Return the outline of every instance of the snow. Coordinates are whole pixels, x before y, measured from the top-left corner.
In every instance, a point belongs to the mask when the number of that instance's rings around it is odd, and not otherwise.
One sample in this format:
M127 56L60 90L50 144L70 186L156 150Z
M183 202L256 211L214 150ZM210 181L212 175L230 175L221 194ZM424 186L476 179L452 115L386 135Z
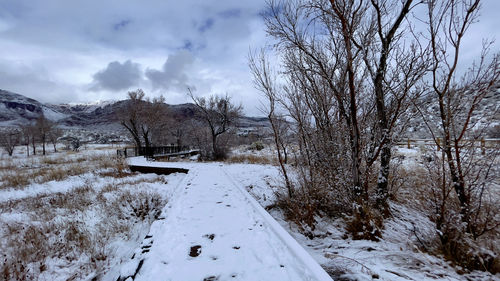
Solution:
M89 258L83 255L72 261L50 256L44 261L48 268L38 276L38 280L66 280L74 275L76 280L91 280L114 281L120 277L137 280L328 280L336 279L353 280L500 280L500 275L495 276L482 272L474 272L463 275L458 274L453 267L441 258L421 251L417 246L415 232L422 238L435 235L433 225L427 217L410 206L395 202L391 203L393 216L384 223L383 240L376 242L350 239L345 233L344 220L320 217L311 238L303 234L295 224L286 220L281 210L274 208L275 194L283 185L278 167L269 165L185 162L150 162L142 158L129 158L130 164L184 168L189 169L189 173L158 176L151 174L135 174L122 179L101 176L97 173L90 172L57 181L30 184L21 188L5 188L0 190L0 205L48 194L67 193L91 181L96 195L108 185L120 186L120 190L103 193L104 202L116 200L122 190L156 192L169 201L156 221L135 223L126 234L114 237L104 246L108 257L102 270L90 274L86 268ZM98 234L97 224L102 224L104 212L93 202L90 209L81 210L57 209L55 220L76 220L92 233ZM7 228L3 225L18 223L25 225L43 223L42 218L35 218L36 213L19 208L5 207L0 215L0 249L5 254ZM36 169L47 162L41 156L26 158L20 148L13 159L0 154L0 166ZM411 149L397 148L395 157L401 156L401 164L409 168L414 167L421 157L424 149L417 147ZM64 156L76 160L82 157L100 155L110 158L115 152L104 146L89 146L89 150ZM63 152L46 157L59 157ZM150 181L159 178L158 182Z
M52 121L58 121L60 120L68 117L69 116L60 112L55 111L47 107L43 106L42 107L43 115L48 119Z
M165 219L154 222L149 233L153 244L146 253L134 259L144 261L134 280L203 280L207 278L219 278L216 280L332 280L328 275L309 255L259 204L234 182L224 169L224 165L216 163L163 163L147 162L140 158L130 159L133 165L165 166L186 168L190 170L187 176L176 188L176 193L164 209ZM197 246L201 248L191 248Z
M362 240L353 240L345 235L345 222L341 219L332 219L325 217L316 217L318 222L312 239L301 233L296 225L285 220L282 212L276 208L272 208L269 212L278 223L291 234L294 239L329 273L336 278L344 280L466 280L500 280L500 276L477 271L464 275L458 274L453 267L441 258L422 252L416 247L417 241L414 231L418 233L421 239L431 235L435 228L426 216L419 212L393 201L391 212L394 216L386 221L383 233L383 240L377 242ZM283 184L280 179L278 167L267 165L243 164L224 165L225 171L229 174L255 198L264 207L272 206L275 197L275 193ZM398 148L397 153L406 156L403 164L412 167L421 155L419 148L410 149Z

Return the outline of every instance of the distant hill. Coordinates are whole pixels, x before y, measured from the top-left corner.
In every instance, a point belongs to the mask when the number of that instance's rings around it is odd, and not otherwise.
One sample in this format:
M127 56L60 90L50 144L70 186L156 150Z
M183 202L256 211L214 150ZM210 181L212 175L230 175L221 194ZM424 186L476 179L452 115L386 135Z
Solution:
M45 104L31 98L4 90L0 90L0 127L10 127L32 122L43 113L45 117L55 122L62 128L74 130L85 130L91 132L103 132L123 135L123 129L117 118L117 112L124 111L129 100L99 102L86 104ZM497 85L478 106L477 110L486 117L482 122L490 124L486 135L491 138L500 138L500 114L499 110L500 102L500 85ZM399 136L403 138L430 138L429 133L422 119L416 114L407 126L405 132ZM260 128L265 128L269 132L270 125L266 117L248 117L244 116L239 121L238 127L243 131L247 132ZM176 118L182 120L193 119L197 110L195 105L190 103L174 105L167 105ZM427 116L434 124L438 124L437 116ZM437 112L437 108L432 108L434 103L429 103L430 112Z
M42 114L47 118L57 123L59 126L70 129L103 130L111 130L116 131L122 129L117 118L117 112L123 111L127 107L128 100L114 101L86 104L44 104L38 101L19 94L3 90L0 90L0 127L7 127L25 124L33 121ZM183 119L194 118L197 109L195 105L190 103L185 104L171 105L167 105L176 118ZM241 128L258 127L270 127L267 118L259 117L242 117L239 123Z

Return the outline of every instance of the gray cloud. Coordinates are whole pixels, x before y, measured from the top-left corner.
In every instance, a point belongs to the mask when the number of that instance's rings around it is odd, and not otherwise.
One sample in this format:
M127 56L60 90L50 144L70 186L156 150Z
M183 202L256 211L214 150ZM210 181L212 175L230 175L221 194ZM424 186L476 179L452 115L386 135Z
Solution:
M94 91L99 90L106 90L117 91L124 90L128 89L133 86L138 86L142 79L143 74L138 63L134 63L130 60L128 60L123 63L117 62L119 61L110 62L106 68L98 72L93 75L93 80L92 85L90 89Z
M208 18L198 27L198 31L202 33L206 32L208 30L214 26L215 20L212 18Z
M190 67L193 65L194 59L191 53L183 50L169 56L163 66L161 70L150 69L146 70L146 76L151 82L154 89L174 90L181 91L185 91L188 86L189 80L188 76Z
M265 0L244 1L224 0L200 0L180 1L148 0L146 6L143 1L97 0L76 1L54 0L35 1L31 0L0 0L0 60L10 67L0 69L0 88L13 89L20 93L45 101L60 100L66 92L67 100L78 96L81 102L94 99L125 98L120 91L135 82L150 95L164 94L168 103L181 103L190 101L185 96L185 86L192 85L199 89L197 94L204 95L215 92L233 94L235 101L244 103L246 112L250 114L258 114L259 95L253 87L247 64L247 55L249 48L259 48L267 41L263 22L259 14L265 10ZM497 12L500 7L500 1L483 1L480 22L471 27L468 43L464 43L464 58L477 57L478 43L482 37L500 37ZM34 70L28 76L17 70L21 66ZM143 71L141 75L133 63L139 63ZM117 65L102 65L113 61ZM43 71L43 75L35 71Z
M0 60L0 89L6 90L27 96L42 102L50 102L54 103L69 102L73 101L78 98L74 90L70 85L57 81L50 77L45 69L36 67L22 66L17 66L8 61Z

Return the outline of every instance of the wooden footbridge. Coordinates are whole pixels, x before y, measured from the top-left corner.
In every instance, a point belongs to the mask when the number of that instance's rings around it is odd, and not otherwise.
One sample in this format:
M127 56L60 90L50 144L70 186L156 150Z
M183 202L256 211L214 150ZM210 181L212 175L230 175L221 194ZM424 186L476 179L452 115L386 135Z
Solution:
M160 160L167 160L172 157L186 157L195 155L200 153L198 149L193 149L188 146L183 146L171 145L169 146L164 146L142 147L125 147L127 148L117 150L117 155L121 157L127 157L144 156L149 159Z

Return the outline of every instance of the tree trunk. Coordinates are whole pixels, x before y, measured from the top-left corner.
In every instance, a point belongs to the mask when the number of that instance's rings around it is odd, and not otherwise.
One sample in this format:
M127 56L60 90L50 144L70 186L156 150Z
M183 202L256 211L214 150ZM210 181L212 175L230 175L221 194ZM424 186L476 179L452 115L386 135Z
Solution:
M32 145L33 153L31 154L36 155L36 146L35 137L33 136L31 141Z
M219 156L218 154L217 141L217 135L214 133L212 133L212 144L213 156L215 160L217 160Z
M442 93L438 93L439 97L439 105L441 121L441 125L443 129L444 136L443 145L443 150L447 161L451 179L459 200L463 222L468 223L468 217L469 199L465 191L465 184L458 173L453 156L451 142L450 125L450 121L447 121L452 117L450 110L446 110L447 108L444 102L444 96ZM456 151L458 157L460 157L459 152L460 151Z
M390 130L386 111L385 100L385 95L383 89L383 73L385 72L386 64L386 58L384 53L381 59L381 64L375 78L375 98L377 113L377 118L381 145L382 147L380 157L380 169L377 184L377 188L376 207L385 213L388 208L387 200L388 196L388 181L390 169L391 151L391 138L389 130Z
M341 26L343 42L345 44L346 66L349 100L349 133L351 149L352 165L352 177L353 193L356 199L360 202L365 199L366 194L364 194L361 182L361 167L360 163L361 159L360 142L360 134L357 113L357 95L355 83L354 65L354 57L352 47L352 41L351 24L346 16L337 6L336 1L330 0L331 5L335 14L339 18Z
M282 144L280 133L278 128L277 127L275 118L271 115L273 115L272 110L271 112L268 116L268 118L271 124L274 135L275 145L276 145L277 153L279 164L285 180L285 184L287 189L289 198L293 198L293 189L286 170L285 165L287 159L286 153L286 149L284 152L285 156L284 160L281 153L281 142Z

